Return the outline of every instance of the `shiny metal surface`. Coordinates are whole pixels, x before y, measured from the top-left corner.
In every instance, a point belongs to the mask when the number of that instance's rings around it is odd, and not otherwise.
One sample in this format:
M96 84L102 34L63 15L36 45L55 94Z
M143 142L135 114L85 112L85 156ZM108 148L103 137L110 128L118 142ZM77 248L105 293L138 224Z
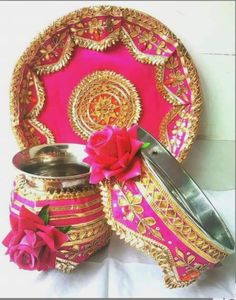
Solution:
M79 185L88 184L89 174L89 166L83 163L80 158L81 149L82 145L72 144L45 144L26 149L18 153L14 156L12 161L14 166L19 170L21 175L24 176L28 183L39 189L45 190L51 187L60 188L64 188L73 187Z
M13 165L19 170L24 173L39 177L41 176L45 178L51 178L77 176L83 175L89 172L89 167L80 160L78 156L79 151L81 151L80 145L74 144L46 144L44 145L36 146L22 151L17 153L13 158Z
M187 214L211 240L230 254L234 251L234 241L227 227L209 200L190 176L181 166L178 162L167 149L145 130L139 127L139 139L145 142L149 142L151 145L147 148L142 150L142 154L146 161L148 162L149 166L158 178L163 182L170 193L179 205L184 209Z

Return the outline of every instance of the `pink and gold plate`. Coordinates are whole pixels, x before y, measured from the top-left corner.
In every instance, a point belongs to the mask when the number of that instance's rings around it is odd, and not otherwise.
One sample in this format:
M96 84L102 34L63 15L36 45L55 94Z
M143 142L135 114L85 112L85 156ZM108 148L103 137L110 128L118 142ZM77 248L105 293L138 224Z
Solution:
M196 134L202 101L200 91L199 79L196 70L188 53L183 45L167 27L153 17L135 10L110 6L96 6L82 9L71 13L56 21L34 40L18 61L14 71L11 90L11 105L12 125L19 144L22 148L48 143L84 143L91 133L102 128L107 124L128 127L137 122L168 148L178 161L182 161L187 155Z

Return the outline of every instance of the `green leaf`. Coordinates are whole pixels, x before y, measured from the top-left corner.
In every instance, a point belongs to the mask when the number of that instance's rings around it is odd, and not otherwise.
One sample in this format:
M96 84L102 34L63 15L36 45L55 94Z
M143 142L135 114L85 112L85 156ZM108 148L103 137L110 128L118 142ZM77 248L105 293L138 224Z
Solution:
M145 142L141 147L141 149L145 149L149 147L151 144L150 142Z
M63 227L58 227L57 229L62 232L65 233L66 233L73 227L71 226L67 226Z
M46 226L49 222L49 205L47 205L43 207L40 211L38 215L44 222Z

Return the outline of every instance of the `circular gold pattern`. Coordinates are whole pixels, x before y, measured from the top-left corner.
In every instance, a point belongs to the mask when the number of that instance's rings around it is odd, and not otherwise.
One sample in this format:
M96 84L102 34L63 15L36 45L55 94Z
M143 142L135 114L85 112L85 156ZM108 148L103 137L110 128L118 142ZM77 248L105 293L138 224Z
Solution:
M71 125L74 131L86 140L95 130L100 130L107 125L116 125L120 127L129 127L138 121L141 110L139 96L133 84L121 75L114 72L105 70L106 71L97 71L85 77L73 91L69 101L68 113Z

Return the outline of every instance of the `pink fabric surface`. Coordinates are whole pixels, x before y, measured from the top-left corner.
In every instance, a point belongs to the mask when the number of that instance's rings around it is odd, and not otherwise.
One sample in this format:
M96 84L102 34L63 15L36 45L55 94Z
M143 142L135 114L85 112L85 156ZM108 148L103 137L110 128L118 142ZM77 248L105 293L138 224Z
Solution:
M134 84L140 96L142 105L142 112L139 124L155 136L158 137L160 123L165 115L170 110L171 106L158 91L156 87L155 72L155 68L151 65L139 63L131 56L126 48L120 43L104 52L98 52L82 48L77 48L70 63L61 71L51 74L42 76L43 82L47 96L47 100L45 107L40 116L39 120L48 126L54 134L57 142L73 142L85 144L85 141L72 130L69 120L67 111L69 98L73 89L78 85L80 81L90 73L100 70L109 70L114 71L122 75Z
M12 197L13 200L17 200L23 204L25 204L31 207L42 207L46 205L55 206L59 206L57 205L64 206L71 205L75 205L87 203L96 199L100 198L100 194L94 194L90 196L77 198L78 199L44 199L36 201L27 199L24 197L15 192L13 192Z
M50 215L55 218L57 216L61 218L57 220L51 220L50 223L55 226L64 226L82 223L91 221L103 216L104 215L103 211L96 212L96 209L102 208L101 202L97 204L85 208L77 209L72 207L81 203L85 204L89 204L92 200L100 198L99 194L91 195L90 197L86 197L71 199L64 199L45 200L33 201L21 196L17 192L13 192L12 196L10 209L13 208L19 212L21 205L25 205L27 207L32 209L37 208L43 207L47 205L54 205L52 207L65 206L65 209L57 211L50 211ZM91 215L79 217L75 215L80 212L82 214L94 210L95 210L95 213L92 213ZM67 218L68 214L74 216L74 218ZM70 210L66 209L66 205L67 206L72 206ZM20 205L15 202L20 201ZM60 217L64 215L64 218Z
M58 28L52 29L48 35L44 35L38 42L38 47L29 62L25 63L20 71L22 80L18 82L20 92L16 95L19 113L16 128L24 147L45 143L56 142L72 142L84 144L83 135L87 138L97 127L107 123L115 125L123 120L124 126L131 126L133 122L137 122L165 145L172 154L180 161L184 159L193 141L198 123L201 101L198 76L189 56L181 43L163 24L144 14L132 11L127 15L125 11L114 12L112 7L109 12L105 9L98 14L92 9L84 14L75 14L73 20L67 20ZM98 121L101 115L101 108L96 107L96 117L93 111L95 102L101 104L97 97L106 95L106 93L101 93L91 98L94 89L85 88L92 94L87 96L90 100L89 107L84 108L84 98L76 99L84 109L84 114L77 119L76 115L80 114L74 104L70 112L73 116L75 124L70 124L68 112L69 99L76 87L91 74L92 77L95 71L106 71L114 72L132 83L140 96L141 110L140 120L137 121L139 107L133 108L132 117L128 122L120 112L124 106L124 102L115 110L116 118L110 116L109 120L102 119Z
M173 258L175 262L179 259L177 254L178 250L182 252L185 262L192 255L196 258L187 266L179 266L175 265L179 280L185 280L188 276L189 272L194 272L196 263L203 265L207 265L208 268L212 268L214 264L209 262L198 253L190 248L178 238L176 234L167 227L164 220L161 219L153 209L152 209L147 200L139 189L134 180L129 180L121 188L117 188L112 190L112 213L115 220L124 225L128 228L135 232L138 232L138 224L140 220L136 214L134 219L130 221L126 218L126 214L124 212L125 207L121 207L119 203L119 199L124 198L123 193L131 192L132 196L138 195L138 196L142 195L142 200L141 205L143 209L142 218L152 217L156 221L156 225L150 227L154 228L157 227L159 232L162 234L163 239L157 237L153 235L151 231L147 230L144 236L156 241L162 245L166 246L170 251Z

